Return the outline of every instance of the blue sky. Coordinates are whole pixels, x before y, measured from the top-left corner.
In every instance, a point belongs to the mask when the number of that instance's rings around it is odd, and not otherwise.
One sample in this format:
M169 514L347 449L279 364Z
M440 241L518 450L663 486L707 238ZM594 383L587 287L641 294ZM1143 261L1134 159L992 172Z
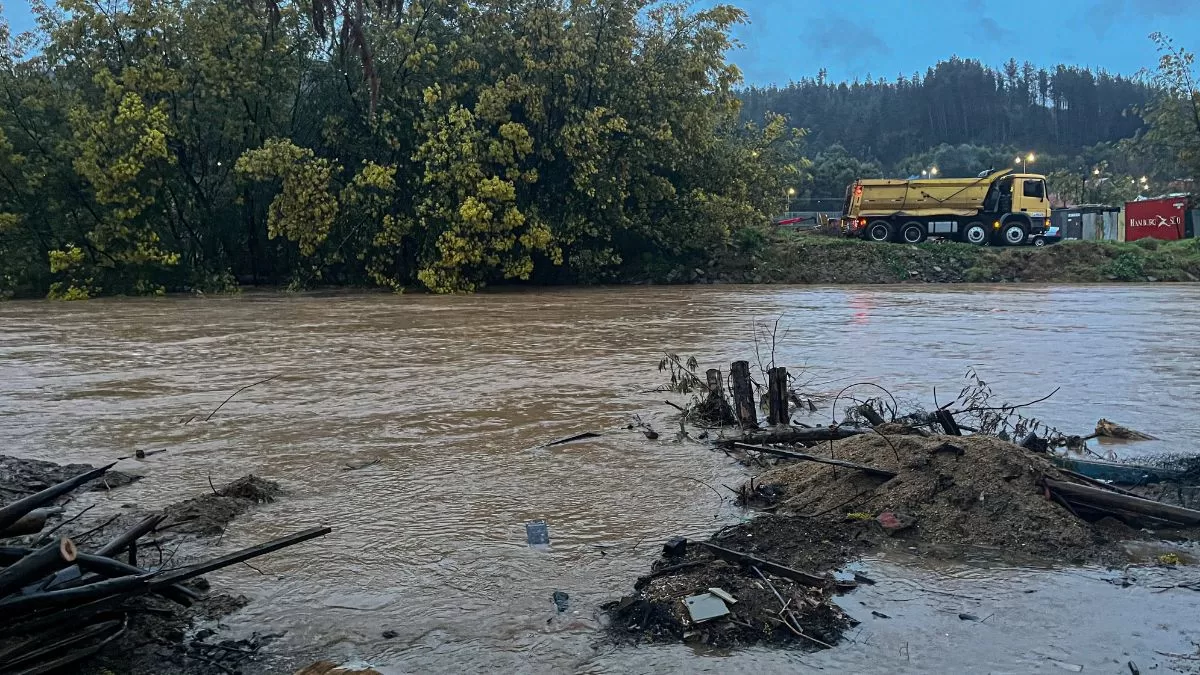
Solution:
M1200 52L1200 0L871 0L725 0L748 11L751 23L737 29L737 37L745 46L731 54L750 84L780 84L814 74L824 66L833 80L883 76L891 80L901 73L908 75L955 55L998 66L1012 57L1044 67L1064 63L1102 68L1127 75L1155 65L1158 56L1147 35L1158 30L1173 36L1179 45ZM31 27L27 0L10 0L4 4L4 14L16 32Z
M749 84L785 84L790 80L813 75L824 65L834 80L882 76L890 80L902 73L908 75L955 55L998 66L1012 57L1044 67L1062 63L1101 68L1129 75L1156 65L1158 54L1147 36L1156 30L1169 34L1181 46L1200 52L1200 0L909 0L854 0L843 2L812 0L731 0L749 13L751 23L736 32L744 47L732 55Z

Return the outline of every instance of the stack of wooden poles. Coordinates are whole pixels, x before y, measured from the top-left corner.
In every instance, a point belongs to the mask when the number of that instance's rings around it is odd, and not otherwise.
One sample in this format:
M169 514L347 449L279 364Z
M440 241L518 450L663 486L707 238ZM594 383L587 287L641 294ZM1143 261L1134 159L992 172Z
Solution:
M184 606L191 605L200 595L181 583L208 573L330 533L329 527L315 527L204 562L172 569L148 570L138 565L138 539L156 530L165 515L150 516L91 552L80 551L70 538L58 537L36 548L0 546L0 645L0 673L40 674L63 668L95 654L126 631L131 601L152 593ZM0 540L39 533L49 517L59 510L49 504L106 473L112 464L81 474L0 508Z

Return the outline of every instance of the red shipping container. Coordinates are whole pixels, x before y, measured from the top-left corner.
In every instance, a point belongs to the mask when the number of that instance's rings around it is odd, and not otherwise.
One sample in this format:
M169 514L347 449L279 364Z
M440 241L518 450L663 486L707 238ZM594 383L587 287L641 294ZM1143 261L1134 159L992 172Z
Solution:
M1168 197L1130 202L1126 202L1125 223L1126 221L1125 240L1130 241L1147 238L1166 240L1176 240L1191 237L1193 232L1190 211L1192 202L1191 197L1186 196Z

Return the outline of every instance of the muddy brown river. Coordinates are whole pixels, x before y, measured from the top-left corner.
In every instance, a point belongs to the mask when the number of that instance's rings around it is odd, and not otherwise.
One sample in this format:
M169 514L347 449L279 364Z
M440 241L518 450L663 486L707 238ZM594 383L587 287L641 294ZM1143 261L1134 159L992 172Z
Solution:
M894 553L864 561L879 583L838 599L862 623L839 648L820 653L755 648L724 655L680 646L613 647L599 633L598 605L629 590L671 535L704 536L747 515L712 489L744 479L743 469L699 444L677 442L656 365L665 349L715 365L753 356L754 323L782 317L775 359L793 369L803 366L812 391L828 393L856 380L880 383L902 399L931 404L933 395L954 396L971 366L1011 403L1061 391L1030 411L1065 430L1087 433L1100 416L1158 435L1162 441L1101 448L1122 455L1195 451L1200 427L1200 285L1147 286L818 288L760 287L633 288L496 293L464 297L245 294L241 297L0 303L0 447L6 453L60 461L104 462L140 449L170 451L117 467L146 475L144 481L97 498L100 513L133 501L149 508L210 490L208 485L253 473L280 481L288 494L233 521L217 548L224 552L320 523L335 528L327 537L210 576L216 587L249 595L253 603L222 621L226 633L286 632L270 652L323 655L396 673L502 668L515 672L922 672L1105 672L1173 672L1198 663L1161 654L1197 653L1196 592L1109 584L1120 571L1013 567L986 560L931 565ZM524 523L535 518L550 524L550 550L533 550L525 542ZM583 431L604 432L600 438L548 448L541 443ZM624 428L636 415L663 434L654 442ZM275 374L279 378L242 392L206 422L204 418L235 389ZM553 591L570 594L569 611L555 612Z

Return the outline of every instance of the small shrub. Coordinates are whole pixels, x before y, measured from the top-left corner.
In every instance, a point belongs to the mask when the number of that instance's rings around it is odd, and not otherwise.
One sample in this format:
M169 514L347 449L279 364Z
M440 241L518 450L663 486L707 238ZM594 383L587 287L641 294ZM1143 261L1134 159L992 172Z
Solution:
M1160 240L1152 238L1144 238L1133 243L1144 250L1151 251L1158 250L1161 244Z
M766 246L768 237L766 232L762 229L757 227L744 227L734 231L732 239L733 244L740 252L752 252L760 250Z
M1145 274L1142 256L1131 252L1123 252L1102 268L1101 274L1123 281L1135 281L1145 279Z

